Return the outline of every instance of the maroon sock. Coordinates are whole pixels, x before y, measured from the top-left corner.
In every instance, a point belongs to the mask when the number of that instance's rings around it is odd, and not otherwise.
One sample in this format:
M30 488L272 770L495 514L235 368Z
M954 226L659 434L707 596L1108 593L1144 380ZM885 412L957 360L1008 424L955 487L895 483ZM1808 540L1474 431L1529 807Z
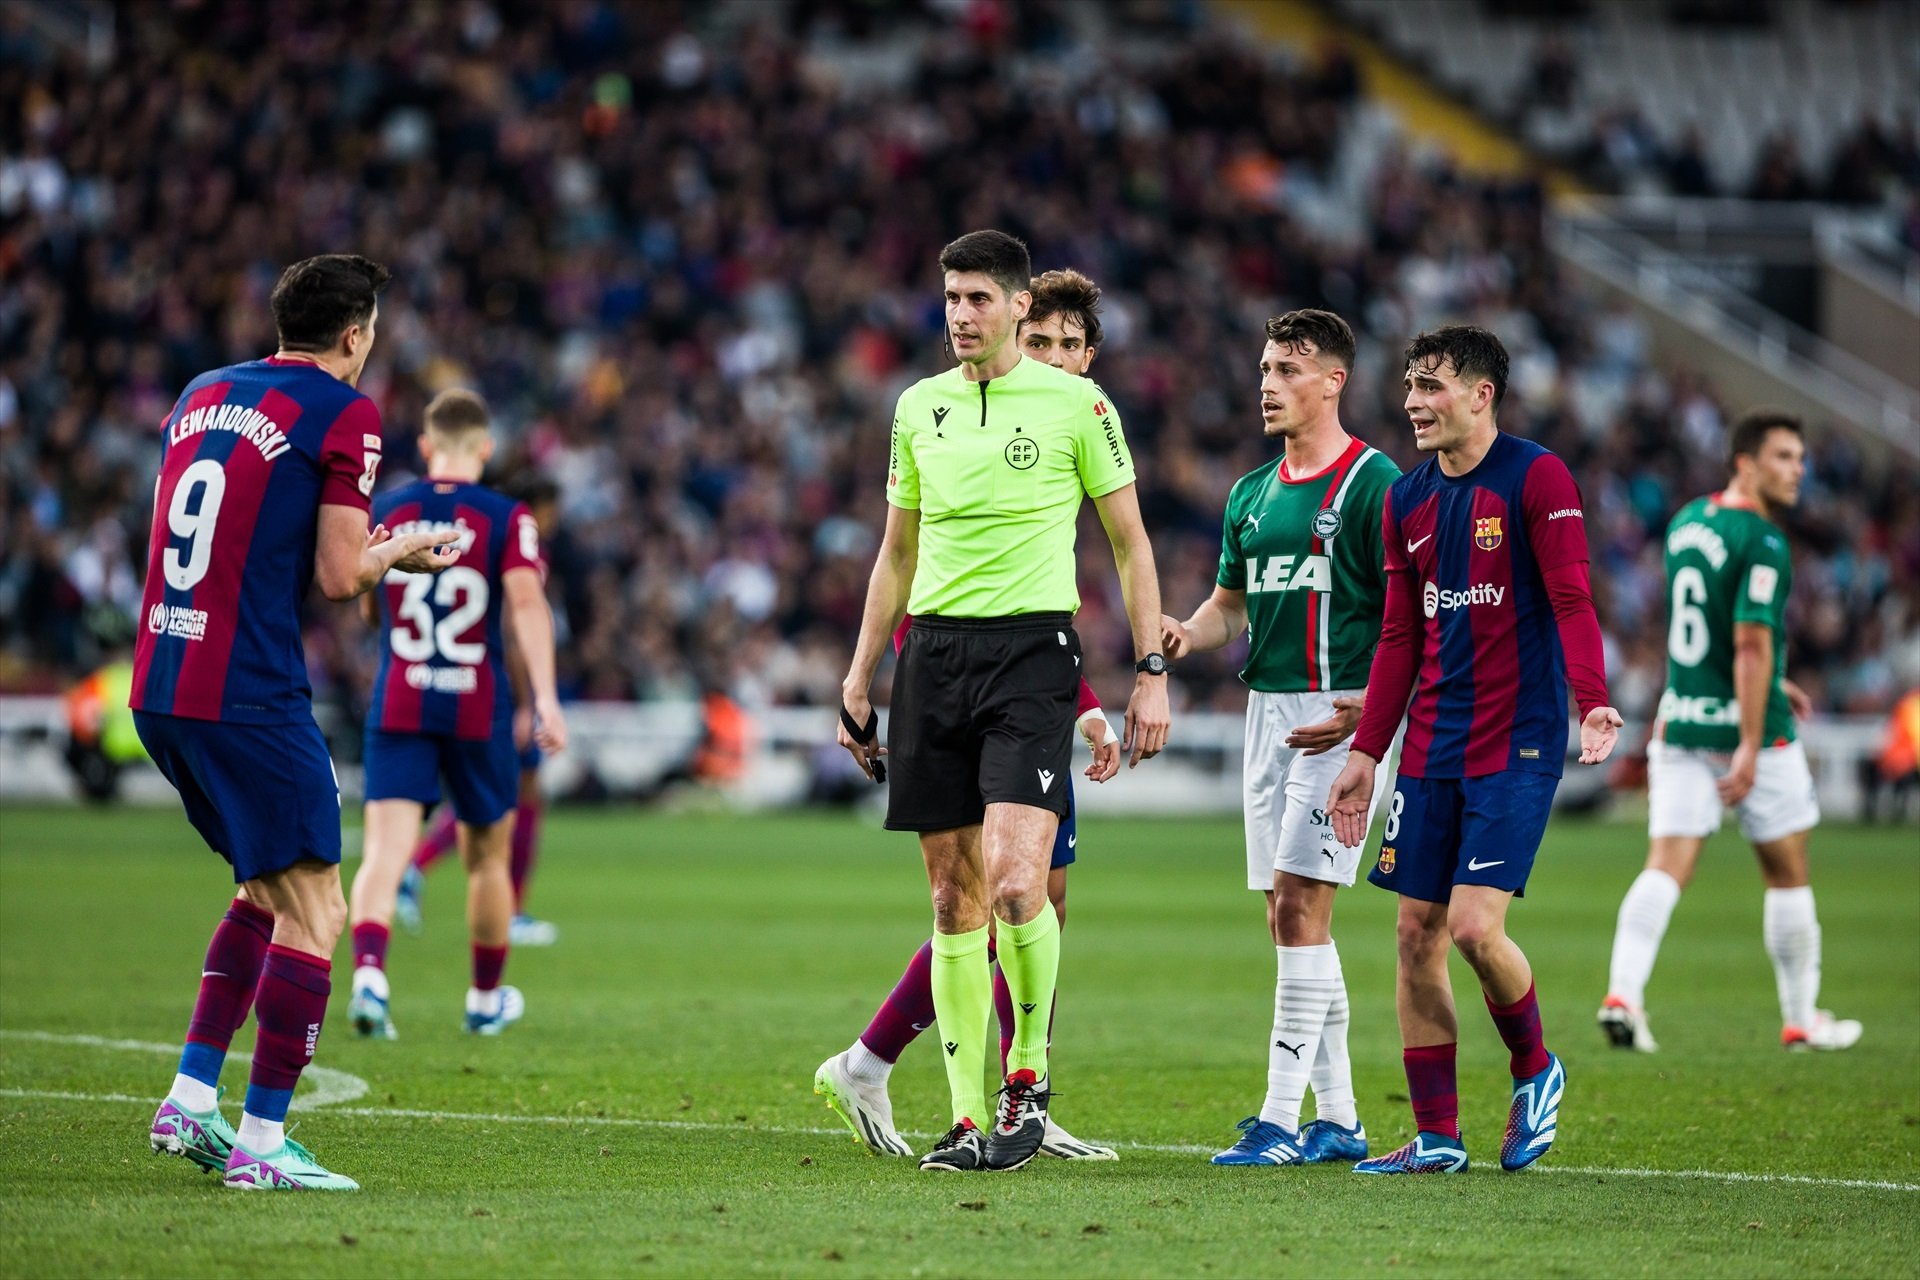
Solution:
M935 1017L931 986L932 944L930 938L914 954L893 989L877 1010L860 1039L870 1051L887 1062L897 1062L900 1053L925 1029L933 1024Z
M1409 1048L1402 1052L1412 1108L1419 1131L1438 1134L1459 1139L1458 1104L1455 1066L1457 1046L1454 1042Z
M412 867L423 874L457 846L457 826L451 805L441 805L426 833L417 846L412 859Z
M537 856L538 833L543 806L537 799L518 805L511 841L510 874L514 897L516 913L523 912L529 878Z
M1009 986L1003 971L996 961L993 971L993 1003L999 1030L1001 1073L1003 1078L1006 1073L1006 1064L1015 1033L1015 1013Z
M1529 988L1520 1000L1505 1006L1497 1005L1488 997L1487 1006L1500 1035L1510 1051L1510 1072L1517 1079L1525 1079L1546 1069L1550 1058L1543 1044L1543 1035L1534 984L1530 982Z
M366 921L351 926L351 942L355 967L371 967L383 970L391 933L390 926L376 922Z
M473 988L482 991L491 991L499 986L508 954L508 946L489 946L476 943L471 946L472 960Z
M186 1042L208 1045L224 1052L252 1007L271 940L274 916L242 899L235 899L214 931L204 960L199 991L187 1031Z
M304 1067L311 1061L323 1023L331 988L329 960L275 944L268 947L255 1002L257 1033L250 1079L249 1108L255 1091L290 1096ZM267 1112L255 1112L269 1119L281 1119Z

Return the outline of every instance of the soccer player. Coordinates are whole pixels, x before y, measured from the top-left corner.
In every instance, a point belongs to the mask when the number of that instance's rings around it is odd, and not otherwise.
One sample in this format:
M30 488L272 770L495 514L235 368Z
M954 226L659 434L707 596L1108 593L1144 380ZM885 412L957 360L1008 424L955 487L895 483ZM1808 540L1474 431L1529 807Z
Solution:
M1278 959L1266 1097L1257 1114L1241 1122L1242 1137L1212 1161L1224 1165L1283 1165L1365 1158L1368 1144L1357 1111L1347 1047L1348 999L1330 923L1336 889L1355 883L1363 840L1341 844L1320 804L1348 759L1347 743L1362 709L1368 666L1378 641L1386 581L1380 529L1385 494L1400 472L1392 461L1343 429L1338 408L1356 350L1351 328L1332 312L1302 309L1269 320L1259 367L1263 433L1282 442L1282 455L1238 480L1226 501L1220 558L1212 595L1184 622L1162 619L1167 657L1220 648L1246 632L1250 651L1241 677L1249 686L1243 781L1249 889L1265 892L1267 921ZM1317 1117L1303 1131L1298 1119L1309 1082L1315 1090Z
M374 512L397 528L430 528L455 550L456 562L436 578L389 574L368 614L377 612L383 646L366 729L364 855L351 892L352 943L355 960L350 1016L361 1035L394 1038L385 963L396 892L419 834L424 808L439 801L443 779L457 820L467 871L472 980L464 1005L467 1031L495 1036L522 1016L525 1002L517 988L501 985L514 906L508 866L519 773L502 624L509 628L532 695L535 739L548 752L564 748L565 724L555 691L553 624L544 589L544 566L537 525L527 506L477 483L494 448L487 407L475 392L448 389L428 404L420 449L427 463L427 477L380 496Z
M1566 755L1569 682L1581 712L1580 761L1597 765L1610 754L1623 721L1607 701L1601 639L1587 576L1588 553L1580 494L1563 461L1543 447L1499 430L1494 419L1506 387L1509 355L1485 328L1448 326L1416 336L1406 349L1405 404L1419 451L1435 455L1391 486L1382 517L1388 584L1381 638L1349 760L1328 797L1335 833L1344 844L1363 840L1376 769L1404 712L1407 726L1373 883L1399 894L1397 1004L1417 1136L1398 1151L1356 1164L1359 1174L1453 1173L1469 1165L1458 1124L1455 1055L1458 1026L1447 966L1449 939L1471 966L1511 1059L1512 1097L1500 1158L1503 1169L1520 1170L1544 1155L1554 1140L1566 1073L1545 1046L1531 970L1504 924L1511 900L1525 888Z
M287 267L270 296L279 347L272 357L206 372L188 384L165 421L131 698L138 735L207 844L231 864L238 891L210 940L178 1073L150 1127L150 1148L223 1173L234 1188L354 1190L356 1181L323 1168L304 1146L285 1137L284 1121L299 1076L315 1052L330 991L330 957L346 915L338 875L341 841L339 797L331 760L314 719L300 626L301 602L315 577L327 598L344 601L369 590L391 569L430 574L451 563L428 533L369 528L370 499L382 452L378 409L355 389L374 339L378 294L390 277L386 268L362 256L323 255ZM237 1133L218 1108L220 1074L229 1044L251 1007L259 1020L249 1085Z
M525 905L539 849L539 833L545 809L538 774L544 756L532 730L533 712L522 663L510 644L508 660L515 701L514 738L519 751L519 783L509 868L515 909L508 933L512 948L553 946L559 937L556 924L526 914ZM395 916L411 933L422 929L422 899L425 872L457 847L457 823L451 806L441 806L415 851L410 866L402 880L395 905ZM544 546L549 542L558 522L559 487L548 477L536 475L514 479L501 486L502 493L525 503L533 516Z
M1764 884L1763 940L1774 968L1783 1023L1782 1044L1789 1049L1842 1050L1859 1041L1862 1025L1817 1008L1821 971L1821 934L1808 875L1808 837L1819 816L1812 777L1793 720L1810 705L1804 693L1786 679L1784 614L1792 577L1788 548L1775 516L1797 502L1806 452L1799 419L1763 409L1741 417L1731 434L1732 477L1723 490L1682 507L1667 531L1665 561L1671 601L1667 685L1649 752L1650 846L1648 861L1621 904L1600 1026L1616 1047L1657 1051L1644 1008L1644 993L1670 916L1726 806L1734 808L1759 860Z
M861 1141L877 1154L907 1156L913 1151L894 1127L887 1084L898 1057L934 1020L931 981L932 940L918 948L896 985L853 1045L820 1065L814 1087ZM1101 336L1098 285L1071 269L1045 272L1031 281L1032 307L1017 329L1023 354L1075 376L1084 376L1097 354ZM1080 680L1076 725L1095 756L1085 776L1101 783L1118 773L1119 745L1090 685ZM1066 919L1067 868L1076 860L1077 828L1070 778L1063 778L1068 808L1055 834L1047 882L1048 899L1063 929ZM1116 1160L1115 1150L1077 1139L1060 1126L1049 1110L1041 1153L1063 1159ZM1014 1035L1014 1005L1002 970L995 964L992 999L999 1024L1002 1074ZM904 644L911 626L910 614L893 635L896 654Z
M871 776L881 757L869 690L880 656L905 612L915 615L896 673L887 748L894 766L886 826L918 832L935 912L930 979L952 1099L952 1126L920 1163L930 1170L1015 1169L1032 1160L1044 1139L1049 1095L1046 1030L1059 959L1060 926L1046 895L1048 862L1065 801L1081 657L1071 618L1077 607L1074 529L1082 497L1093 497L1115 552L1138 662L1122 740L1134 766L1164 747L1169 725L1164 656L1156 651L1160 610L1151 546L1139 516L1133 466L1118 417L1097 384L1023 357L1014 332L1032 304L1026 245L1000 231L976 231L951 242L941 253L948 338L960 365L908 387L896 405L887 491L889 511L844 692L839 740ZM982 1066L992 987L987 952L989 914L996 922L998 956L1015 1008L1013 1041L989 1136L978 1123L987 1116Z

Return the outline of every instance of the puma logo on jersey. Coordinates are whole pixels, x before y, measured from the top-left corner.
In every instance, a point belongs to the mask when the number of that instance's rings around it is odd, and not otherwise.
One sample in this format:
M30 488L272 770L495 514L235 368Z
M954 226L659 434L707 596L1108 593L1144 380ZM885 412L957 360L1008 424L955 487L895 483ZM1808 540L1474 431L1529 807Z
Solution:
M1283 555L1263 558L1256 556L1249 557L1247 563L1247 594L1257 594L1301 590L1330 593L1333 588L1330 556L1322 554L1305 556Z
M1253 513L1249 513L1244 519L1243 523L1251 525L1255 533L1260 532L1260 522L1263 518L1263 514Z

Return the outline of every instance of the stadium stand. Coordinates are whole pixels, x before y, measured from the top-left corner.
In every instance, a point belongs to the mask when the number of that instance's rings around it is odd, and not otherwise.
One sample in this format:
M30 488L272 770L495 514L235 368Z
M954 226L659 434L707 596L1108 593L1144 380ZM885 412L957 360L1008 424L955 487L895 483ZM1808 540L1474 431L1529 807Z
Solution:
M1723 478L1724 423L1746 403L1653 344L1639 319L1574 290L1543 245L1543 192L1528 181L1474 179L1372 132L1363 82L1337 45L1299 56L1259 50L1194 6L934 6L878 12L862 4L427 7L393 1L366 6L125 7L109 59L92 65L0 13L0 443L0 689L49 691L102 664L131 632L162 415L192 372L272 350L265 295L285 261L347 247L394 265L368 385L387 418L387 484L407 475L421 407L440 387L477 385L512 439L500 470L543 469L564 492L552 553L565 691L579 700L690 700L720 687L750 706L831 703L846 661L880 520L887 424L894 394L943 362L933 258L954 232L994 224L1027 237L1037 266L1080 266L1108 288L1107 345L1094 372L1126 415L1170 608L1188 608L1211 584L1221 502L1233 479L1265 458L1253 410L1260 320L1289 306L1328 305L1353 318L1363 349L1347 423L1407 465L1413 458L1399 405L1399 345L1421 325L1469 317L1500 330L1516 354L1507 426L1563 452L1586 487L1603 621L1621 709L1644 717L1659 694L1664 622L1658 535L1675 507ZM1920 675L1920 486L1909 471L1872 466L1844 431L1816 433L1810 493L1797 515L1792 671L1828 709L1883 713ZM1090 512L1085 525L1082 628L1095 688L1119 699L1130 659L1110 561ZM371 637L345 612L315 605L308 642L318 696L350 707L369 687ZM1891 170L1828 133L1806 144L1833 189L1918 189L1910 142ZM1174 687L1188 705L1233 709L1241 702L1232 651L1194 662ZM1595 105L1581 35L1569 73L1574 114ZM1867 46L1895 5L1845 11ZM1625 39L1609 5L1593 5L1592 39ZM1732 150L1709 166L1715 186L1744 180ZM1646 95L1665 127L1693 100ZM1515 40L1510 64L1524 70L1534 43ZM1739 137L1773 126L1757 111Z

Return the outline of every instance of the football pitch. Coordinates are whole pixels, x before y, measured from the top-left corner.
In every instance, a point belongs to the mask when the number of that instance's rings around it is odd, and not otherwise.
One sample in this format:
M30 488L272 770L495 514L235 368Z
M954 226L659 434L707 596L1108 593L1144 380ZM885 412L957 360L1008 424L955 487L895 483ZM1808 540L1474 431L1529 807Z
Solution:
M1866 1023L1860 1047L1836 1056L1783 1053L1753 859L1730 830L1717 836L1676 916L1648 998L1664 1052L1647 1058L1608 1050L1594 1026L1618 901L1643 858L1644 827L1556 821L1512 930L1535 964L1548 1038L1570 1073L1557 1146L1536 1170L1507 1176L1496 1161L1506 1102L1505 1054L1460 964L1462 1125L1475 1167L1465 1177L1362 1179L1342 1168L1220 1169L1206 1163L1263 1095L1274 957L1244 871L1237 821L1086 821L1072 883L1054 1058L1057 1118L1075 1134L1120 1148L1117 1164L1039 1161L1017 1174L937 1175L866 1154L810 1091L814 1067L850 1042L928 928L929 910L912 840L846 816L678 817L631 809L552 812L531 906L562 928L558 947L514 953L506 976L528 994L527 1019L498 1040L461 1032L466 965L459 871L447 865L428 883L424 937L396 936L389 960L399 1041L358 1041L344 1018L349 956L337 953L331 1018L293 1120L323 1162L362 1181L360 1194L245 1196L147 1149L146 1126L173 1070L205 942L222 903L224 869L173 810L0 810L0 1262L9 1275L1392 1275L1916 1275L1920 1255L1920 838L1911 828L1822 828L1813 846L1826 956L1822 1004ZM1341 897L1334 922L1352 998L1352 1046L1360 1108L1377 1154L1411 1136L1392 1005L1392 898L1363 885ZM923 1141L946 1122L944 1078L929 1038L904 1056L891 1088L898 1123ZM237 1121L251 1022L227 1068L228 1112Z

